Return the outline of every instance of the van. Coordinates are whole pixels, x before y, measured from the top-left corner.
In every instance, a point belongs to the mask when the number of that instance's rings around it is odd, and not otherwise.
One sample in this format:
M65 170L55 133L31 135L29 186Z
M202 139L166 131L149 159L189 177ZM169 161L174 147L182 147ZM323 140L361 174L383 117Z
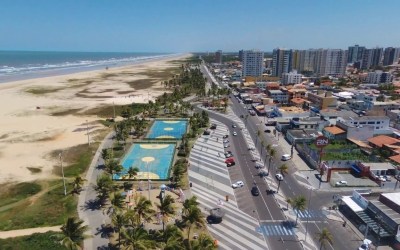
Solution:
M282 161L286 161L291 159L291 156L289 154L286 154L282 155L281 159Z

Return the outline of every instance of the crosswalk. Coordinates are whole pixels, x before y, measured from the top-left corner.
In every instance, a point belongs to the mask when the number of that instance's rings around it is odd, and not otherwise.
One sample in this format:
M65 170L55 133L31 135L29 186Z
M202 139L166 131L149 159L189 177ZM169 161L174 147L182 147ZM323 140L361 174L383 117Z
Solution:
M264 234L266 237L271 236L284 236L295 235L295 227L294 229L293 225L285 224L279 223L281 224L269 223L267 224L262 224L258 229L257 227L257 232Z
M307 209L303 211L297 210L293 210L293 214L298 216L299 219L322 219L326 218L326 216L325 211L321 210L309 210Z
M258 230L260 227L257 220L242 211L238 208L233 189L231 187L231 183L228 171L225 162L224 151L221 138L227 132L227 128L222 123L212 120L213 123L217 124L217 129L213 130L209 136L202 136L197 140L192 149L189 159L190 166L189 171L189 180L192 184L191 194L197 196L201 208L207 216L209 210L214 208L219 207L225 212L222 223L217 224L208 224L207 227L214 238L218 240L219 249L268 249L264 237L263 233ZM227 195L230 201L225 201Z

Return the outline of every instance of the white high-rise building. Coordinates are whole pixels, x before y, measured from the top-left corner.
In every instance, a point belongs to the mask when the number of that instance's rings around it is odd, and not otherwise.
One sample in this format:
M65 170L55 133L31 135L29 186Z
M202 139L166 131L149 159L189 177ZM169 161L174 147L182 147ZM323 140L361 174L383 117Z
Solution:
M247 76L251 76L258 77L262 75L263 71L263 66L264 52L256 50L245 50L247 51L243 51L242 57L242 75L243 77Z
M384 72L380 70L376 70L375 72L368 72L367 78L366 79L366 83L373 84L380 84L378 85L384 84L388 84L392 82L393 80L393 75L389 72Z
M283 73L282 76L282 81L281 81L283 85L293 84L297 84L301 83L303 75L297 73L297 70L293 70L289 73Z

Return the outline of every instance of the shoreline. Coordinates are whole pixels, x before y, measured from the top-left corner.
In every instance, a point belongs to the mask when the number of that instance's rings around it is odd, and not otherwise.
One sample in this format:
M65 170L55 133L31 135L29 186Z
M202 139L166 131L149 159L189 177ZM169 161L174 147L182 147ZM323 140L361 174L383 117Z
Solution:
M29 73L10 75L6 75L0 76L0 86L5 83L20 81L47 77L67 75L71 74L87 72L101 70L105 70L107 66L109 70L110 69L117 69L123 67L131 66L149 62L161 60L178 57L179 57L185 54L169 54L165 55L154 56L150 58L139 59L135 61L127 62L120 62L115 64L105 65L97 65L77 67L66 68L60 69L51 69L45 70Z
M88 123L91 142L105 127L98 122L99 119L104 119L95 114L97 109L113 105L124 105L134 103L145 103L168 91L162 83L171 75L170 70L177 67L177 63L173 61L189 57L190 53L138 62L132 65L126 65L119 67L86 71L76 73L6 82L0 84L0 93L3 103L3 107L0 111L0 183L31 181L56 177L53 169L59 165L58 157L54 157L55 152L63 150L65 154L64 160L67 166L69 162L68 150L86 143L88 139L86 131Z

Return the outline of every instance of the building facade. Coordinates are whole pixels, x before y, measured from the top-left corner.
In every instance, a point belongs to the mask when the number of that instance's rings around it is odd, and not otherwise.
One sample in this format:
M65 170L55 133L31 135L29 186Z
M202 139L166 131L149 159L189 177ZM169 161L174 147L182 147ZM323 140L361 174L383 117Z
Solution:
M219 50L215 52L215 59L216 57L215 63L220 64L222 64L222 50Z
M383 53L383 49L381 48L375 48L371 49L365 49L363 53L363 56L361 64L361 69L369 69L377 66L382 65Z
M244 77L249 76L258 77L262 76L263 70L263 64L264 54L262 51L252 50L245 50L247 51L243 51L242 66L242 76Z
M291 72L287 73L283 73L282 75L282 79L281 81L283 85L294 84L298 84L302 82L302 79L303 75L297 73L297 70L292 70Z
M380 70L376 70L375 72L368 72L367 78L366 79L366 83L373 84L379 84L377 85L387 84L391 83L393 80L393 75L389 72L384 72Z
M353 45L355 46L349 46L348 49L347 63L353 63L358 62L362 60L362 56L365 49L365 47L357 45Z
M274 76L281 77L283 73L287 73L291 71L292 67L292 52L291 50L281 49L274 49L273 51L272 72L271 72L273 77Z

